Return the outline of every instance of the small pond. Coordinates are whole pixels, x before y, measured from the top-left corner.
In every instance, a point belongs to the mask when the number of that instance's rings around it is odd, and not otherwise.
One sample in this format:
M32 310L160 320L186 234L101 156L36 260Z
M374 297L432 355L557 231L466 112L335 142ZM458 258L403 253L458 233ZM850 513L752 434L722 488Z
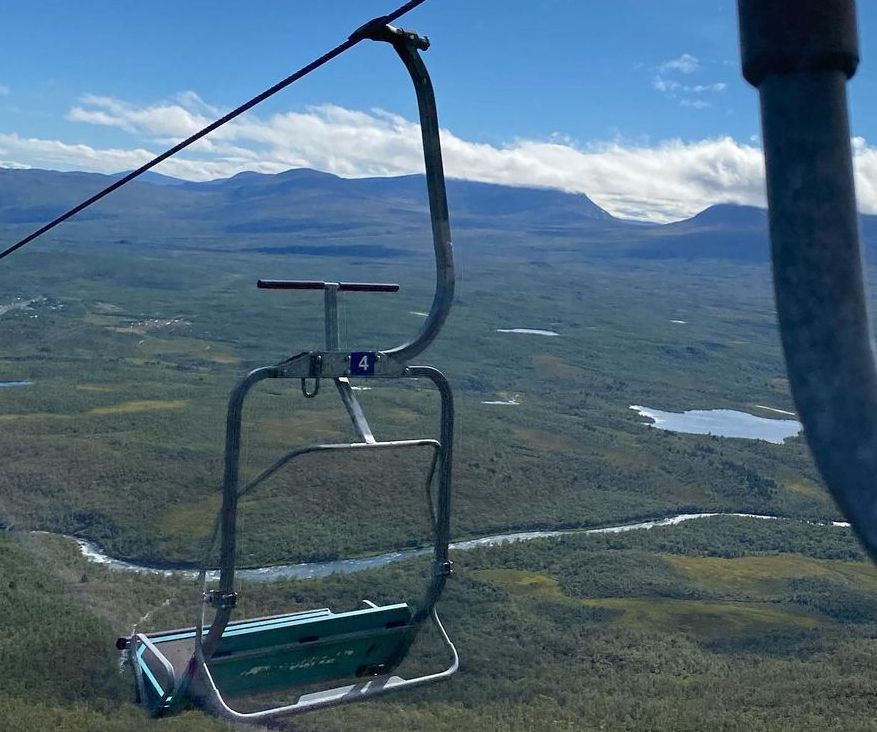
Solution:
M520 405L519 396L520 395L516 394L511 399L503 400L499 399L495 400L483 400L480 404L489 405L501 405L516 406Z
M510 329L496 329L496 332L501 333L525 334L547 336L551 337L560 335L559 333L549 330L525 328L512 328Z

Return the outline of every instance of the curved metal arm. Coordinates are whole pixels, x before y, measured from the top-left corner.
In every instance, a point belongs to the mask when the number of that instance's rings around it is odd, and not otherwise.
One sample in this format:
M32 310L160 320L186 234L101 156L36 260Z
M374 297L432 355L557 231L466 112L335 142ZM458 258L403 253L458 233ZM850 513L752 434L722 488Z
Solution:
M403 345L381 352L406 363L425 350L436 337L448 315L453 301L455 280L452 245L436 103L431 79L418 51L429 47L428 40L384 24L374 24L358 31L363 37L391 43L405 65L413 82L417 98L421 130L436 267L436 289L429 313L416 337Z
M779 321L792 394L812 453L829 489L873 558L877 559L877 379L860 254L845 83L856 71L858 48L854 0L739 0L743 75L760 91L775 288Z

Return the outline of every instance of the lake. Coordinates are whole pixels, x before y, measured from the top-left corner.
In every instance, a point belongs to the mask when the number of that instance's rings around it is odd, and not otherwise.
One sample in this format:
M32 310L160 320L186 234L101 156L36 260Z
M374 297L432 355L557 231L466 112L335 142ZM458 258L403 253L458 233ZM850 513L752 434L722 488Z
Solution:
M798 421L789 419L775 419L760 417L744 412L729 409L691 410L683 412L670 412L639 405L631 405L629 408L652 421L642 423L659 429L684 433L762 440L776 444L781 444L787 439L800 433L802 426Z

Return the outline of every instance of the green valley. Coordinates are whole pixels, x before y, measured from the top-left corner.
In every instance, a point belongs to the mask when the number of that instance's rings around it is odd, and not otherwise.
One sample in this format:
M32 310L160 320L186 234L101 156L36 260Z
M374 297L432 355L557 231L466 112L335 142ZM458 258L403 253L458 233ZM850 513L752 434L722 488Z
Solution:
M779 418L762 407L792 412L777 335L761 216L734 210L659 228L608 220L571 196L492 213L479 190L460 189L455 243L459 277L457 300L443 335L421 360L444 370L455 388L458 414L452 533L456 540L510 531L605 526L685 512L737 512L783 516L788 522L722 517L622 534L583 534L460 552L440 610L463 658L460 674L448 684L288 722L288 730L473 730L692 729L874 729L872 668L877 652L877 575L847 528L823 525L842 518L825 492L800 435L779 443L655 430L630 405L673 411L722 408ZM158 566L197 566L207 548L219 505L225 407L230 389L247 371L321 344L321 295L256 290L258 277L400 282L398 295L342 295L342 343L351 349L393 345L414 334L429 303L433 274L420 209L403 179L385 198L349 199L355 225L341 232L329 225L349 213L336 201L323 220L313 214L344 186L323 180L307 204L281 218L279 194L261 179L258 194L227 210L197 185L186 196L143 183L162 220L148 226L122 202L11 258L0 269L0 382L31 382L0 390L0 556L0 724L16 730L212 730L227 727L193 710L171 720L147 721L136 708L112 641L135 625L158 629L192 624L199 590L191 579L122 573L85 560L62 534L89 539L114 558ZM277 475L242 501L239 563L248 567L369 555L428 543L430 523L422 490L429 454L309 457ZM349 421L332 391L305 401L295 380L260 385L244 415L244 467L251 478L293 445L351 437ZM240 612L245 615L416 599L428 562L410 560L377 570L316 580L242 584ZM380 438L435 436L438 399L424 384L358 380L358 396ZM24 186L12 213L0 206L0 229L7 240L22 232L35 191ZM711 249L717 218L746 245L746 256L728 256L726 238ZM435 638L426 636L411 668L440 664ZM400 207L396 229L375 208ZM499 331L519 329L552 330L558 337ZM243 223L275 221L263 232Z

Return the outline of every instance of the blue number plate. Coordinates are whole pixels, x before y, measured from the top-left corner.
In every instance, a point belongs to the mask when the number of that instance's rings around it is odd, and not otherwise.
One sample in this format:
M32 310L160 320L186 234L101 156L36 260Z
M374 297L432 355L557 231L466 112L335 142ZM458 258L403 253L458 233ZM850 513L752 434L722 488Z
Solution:
M350 374L353 376L369 376L374 374L376 356L376 352L352 352L350 356Z

